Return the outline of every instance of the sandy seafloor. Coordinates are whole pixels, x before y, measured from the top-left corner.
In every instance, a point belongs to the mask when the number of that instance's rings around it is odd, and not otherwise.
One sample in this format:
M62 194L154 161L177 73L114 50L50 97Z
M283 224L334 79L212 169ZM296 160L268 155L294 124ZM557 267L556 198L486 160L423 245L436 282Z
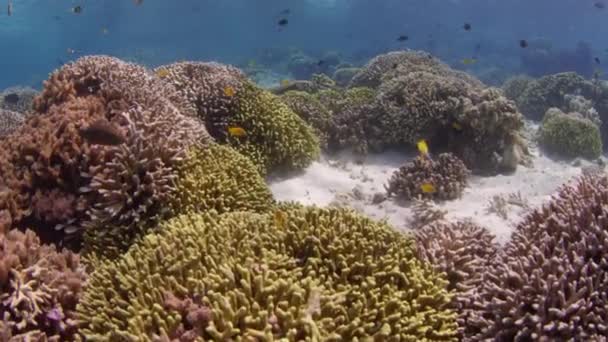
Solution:
M375 219L386 219L394 227L401 230L408 230L411 226L408 222L412 216L411 203L402 203L390 198L379 204L372 204L374 193L385 192L384 187L394 171L415 156L392 152L367 156L362 163L347 153L332 157L324 156L301 173L280 178L269 178L270 187L278 201L294 201L304 204L323 206L332 205L348 206ZM573 166L572 162L558 161L547 157L538 148L532 147L533 163L531 167L519 166L515 173L508 175L500 175L489 177L471 176L468 185L460 199L437 203L440 208L447 210L446 221L469 219L489 229L496 237L496 241L502 244L506 241L527 210L517 206L509 206L508 216L507 220L486 211L489 200L496 195L505 195L518 192L527 200L531 208L535 208L547 202L560 186L582 173L582 166L590 164L585 162L578 166Z

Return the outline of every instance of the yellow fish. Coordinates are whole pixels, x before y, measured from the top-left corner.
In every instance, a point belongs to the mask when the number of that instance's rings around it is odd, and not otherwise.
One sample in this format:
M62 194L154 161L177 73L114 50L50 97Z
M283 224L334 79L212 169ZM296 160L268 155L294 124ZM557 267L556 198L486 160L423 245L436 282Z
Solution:
M453 122L452 125L453 128L460 131L461 129L462 131L462 126L457 122Z
M421 189L423 193L435 193L436 191L435 187L433 184L429 183L425 183L421 185Z
M161 78L163 78L169 75L169 71L166 69L159 69L156 71L156 75Z
M427 155L428 153L428 146L425 140L423 139L422 139L417 142L417 147L420 153L424 155Z
M284 80L280 80L282 81L280 82L282 86L286 86L290 85L290 81L286 79L282 79Z
M466 65L472 64L476 63L477 60L473 58L466 58L462 60L462 63Z
M274 222L277 227L281 228L285 228L287 219L287 215L283 211L279 210L276 210L274 213Z
M235 95L235 91L233 87L229 86L228 86L224 88L224 94L229 97L231 97Z
M228 131L231 136L241 137L246 135L246 131L241 127L234 126L228 128Z

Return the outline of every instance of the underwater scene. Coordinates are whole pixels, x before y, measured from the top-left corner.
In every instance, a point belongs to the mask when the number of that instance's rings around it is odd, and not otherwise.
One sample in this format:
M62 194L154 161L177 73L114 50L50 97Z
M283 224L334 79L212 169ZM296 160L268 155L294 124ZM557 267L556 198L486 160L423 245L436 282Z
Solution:
M0 0L0 342L43 341L191 342L196 341L374 341L608 341L608 79L608 0Z

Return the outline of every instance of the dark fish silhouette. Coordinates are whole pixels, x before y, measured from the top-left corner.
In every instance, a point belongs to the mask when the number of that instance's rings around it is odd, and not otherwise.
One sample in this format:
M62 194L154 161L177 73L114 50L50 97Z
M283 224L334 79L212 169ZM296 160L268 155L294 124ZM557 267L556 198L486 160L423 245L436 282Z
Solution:
M19 98L18 94L14 93L11 93L4 96L4 102L8 103L9 104L17 104L19 100Z
M283 15L289 15L290 13L290 9L285 9L281 11L280 14Z
M597 64L600 64L600 59L597 57L595 57L594 60Z
M525 48L528 47L528 42L525 40L521 40L520 39L519 44L521 48Z
M602 2L599 1L594 3L594 7L598 8L599 9L603 9L605 8L605 4Z
M325 61L321 59L321 61L320 59L317 63L317 66L322 66L325 62Z
M470 31L472 27L470 23L464 23L463 27L465 31Z
M288 24L288 20L286 18L282 18L284 19L280 19L278 22L278 25L282 27L286 26Z
M113 125L105 119L98 119L89 125L88 127L79 129L79 134L88 142L93 145L119 145L125 142L125 139L121 132Z
M406 41L410 38L406 35L400 35L397 39L397 41L402 42Z
M76 14L80 14L82 11L82 7L80 6L76 6L72 8L71 11Z

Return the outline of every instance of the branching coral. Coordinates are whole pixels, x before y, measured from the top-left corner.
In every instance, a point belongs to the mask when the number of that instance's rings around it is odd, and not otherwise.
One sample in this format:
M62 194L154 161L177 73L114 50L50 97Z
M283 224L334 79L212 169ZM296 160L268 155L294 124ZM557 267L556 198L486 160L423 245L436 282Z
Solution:
M119 260L105 264L96 270L78 307L79 317L84 324L81 331L88 340L126 339L146 341L174 339L187 336L206 340L225 341L232 339L293 340L315 340L332 341L399 338L403 340L455 340L456 326L454 313L444 307L450 303L444 281L416 258L412 240L387 226L362 217L348 210L310 208L293 205L281 205L274 214L230 213L220 216L211 212L181 216L164 223L158 234L149 235Z
M504 154L509 152L512 146L522 142L515 137L523 124L523 118L513 103L505 98L497 88L485 88L477 82L455 75L455 71L444 70L438 66L438 70L411 71L398 68L387 75L378 89L377 100L385 114L381 118L385 134L383 138L386 144L402 144L411 145L421 138L427 139L435 149L446 150L456 154L473 170L483 172L495 172L504 169L514 169L520 160L512 158L505 158Z
M418 197L439 199L444 200L456 199L461 195L467 183L467 179L470 172L461 160L449 153L443 153L432 159L425 156L418 156L414 160L403 166L392 175L386 188L389 195L395 195L401 199L410 200ZM431 185L433 190L429 191L423 191L423 185Z
M595 92L594 85L580 76L572 72L568 72L545 76L536 80L528 81L523 91L514 92L510 91L507 92L511 99L515 101L519 110L527 117L534 120L541 120L548 109L554 107L564 110L566 110L567 101L564 95L571 94L581 95L587 98L592 98Z
M194 111L199 118L203 120L210 134L220 143L227 143L253 160L262 173L277 169L299 169L308 165L319 155L319 141L310 127L275 96L251 83L238 69L215 63L181 62L157 68L157 72L165 82L177 88L182 95L188 99L187 112ZM237 136L230 135L229 127L236 127L244 129L244 134Z
M442 210L436 205L434 201L428 199L416 198L412 207L412 211L413 215L409 223L413 229L418 229L423 227L434 222L443 220L448 211Z
M315 95L301 91L289 91L280 96L280 98L286 105L306 122L314 128L316 135L319 137L322 148L327 148L330 133L332 129L332 113L319 101Z
M608 334L608 315L606 306L608 289L608 263L606 251L608 247L608 177L583 177L579 181L563 186L550 202L529 214L517 227L510 240L497 257L495 265L488 271L474 300L475 316L469 319L467 340L483 340L490 339L503 341L522 340L569 340L594 341Z
M6 201L0 203L0 211L6 220L10 220L9 226L29 226L39 231L44 238L62 239L62 235L53 231L52 226L68 233L78 232L91 221L100 221L95 212L91 218L89 208L100 201L114 206L101 210L109 213L116 208L117 198L107 199L116 194L98 193L90 181L101 173L107 173L114 183L109 192L122 187L119 197L128 202L143 194L126 190L138 191L139 187L132 184L146 177L145 173L138 175L142 178L119 178L133 174L132 166L151 165L139 160L134 164L119 161L117 151L124 148L131 152L147 148L156 151L159 155L146 154L145 158L166 160L171 153L165 151L177 148L184 150L191 145L208 143L210 139L202 123L193 118L184 116L175 105L179 96L175 89L159 80L142 67L105 56L87 56L67 65L52 73L41 94L34 101L34 108L39 114L25 122L15 139L0 142L0 184L8 189ZM81 129L101 118L127 136L127 143L119 148L91 144L80 135ZM134 137L123 114L127 112L142 112L140 125L153 128L141 131L145 139ZM164 145L156 149L150 146L140 147L129 145L144 142L151 143ZM115 214L134 217L133 213L120 212ZM51 199L55 201L52 206L45 202ZM129 209L140 208L136 202ZM138 171L154 171L139 167Z
M566 114L556 108L550 108L543 119L540 129L540 144L547 150L560 156L568 158L583 157L591 159L599 157L602 152L602 139L599 128L591 121L583 117L577 113L572 113Z
M452 305L459 315L459 327L462 335L467 325L467 321L471 313L472 302L483 281L483 277L492 263L498 251L498 246L494 241L494 237L488 230L469 221L461 221L454 223L436 223L428 225L415 232L418 253L421 259L430 263L436 271L445 273L449 282L448 289L455 294Z
M0 109L0 138L4 137L12 132L22 125L25 120L25 116L21 113L9 110Z
M10 87L0 92L0 110L3 109L12 111L24 114L32 110L32 104L35 97L38 93L37 91L31 88L23 87Z
M84 268L80 265L79 256L68 251L58 252L53 246L41 245L38 237L31 231L21 232L14 230L0 237L0 284L2 291L0 298L0 315L3 319L1 326L3 340L20 341L27 335L36 335L42 340L72 340L78 328L75 310L83 289L86 276Z

